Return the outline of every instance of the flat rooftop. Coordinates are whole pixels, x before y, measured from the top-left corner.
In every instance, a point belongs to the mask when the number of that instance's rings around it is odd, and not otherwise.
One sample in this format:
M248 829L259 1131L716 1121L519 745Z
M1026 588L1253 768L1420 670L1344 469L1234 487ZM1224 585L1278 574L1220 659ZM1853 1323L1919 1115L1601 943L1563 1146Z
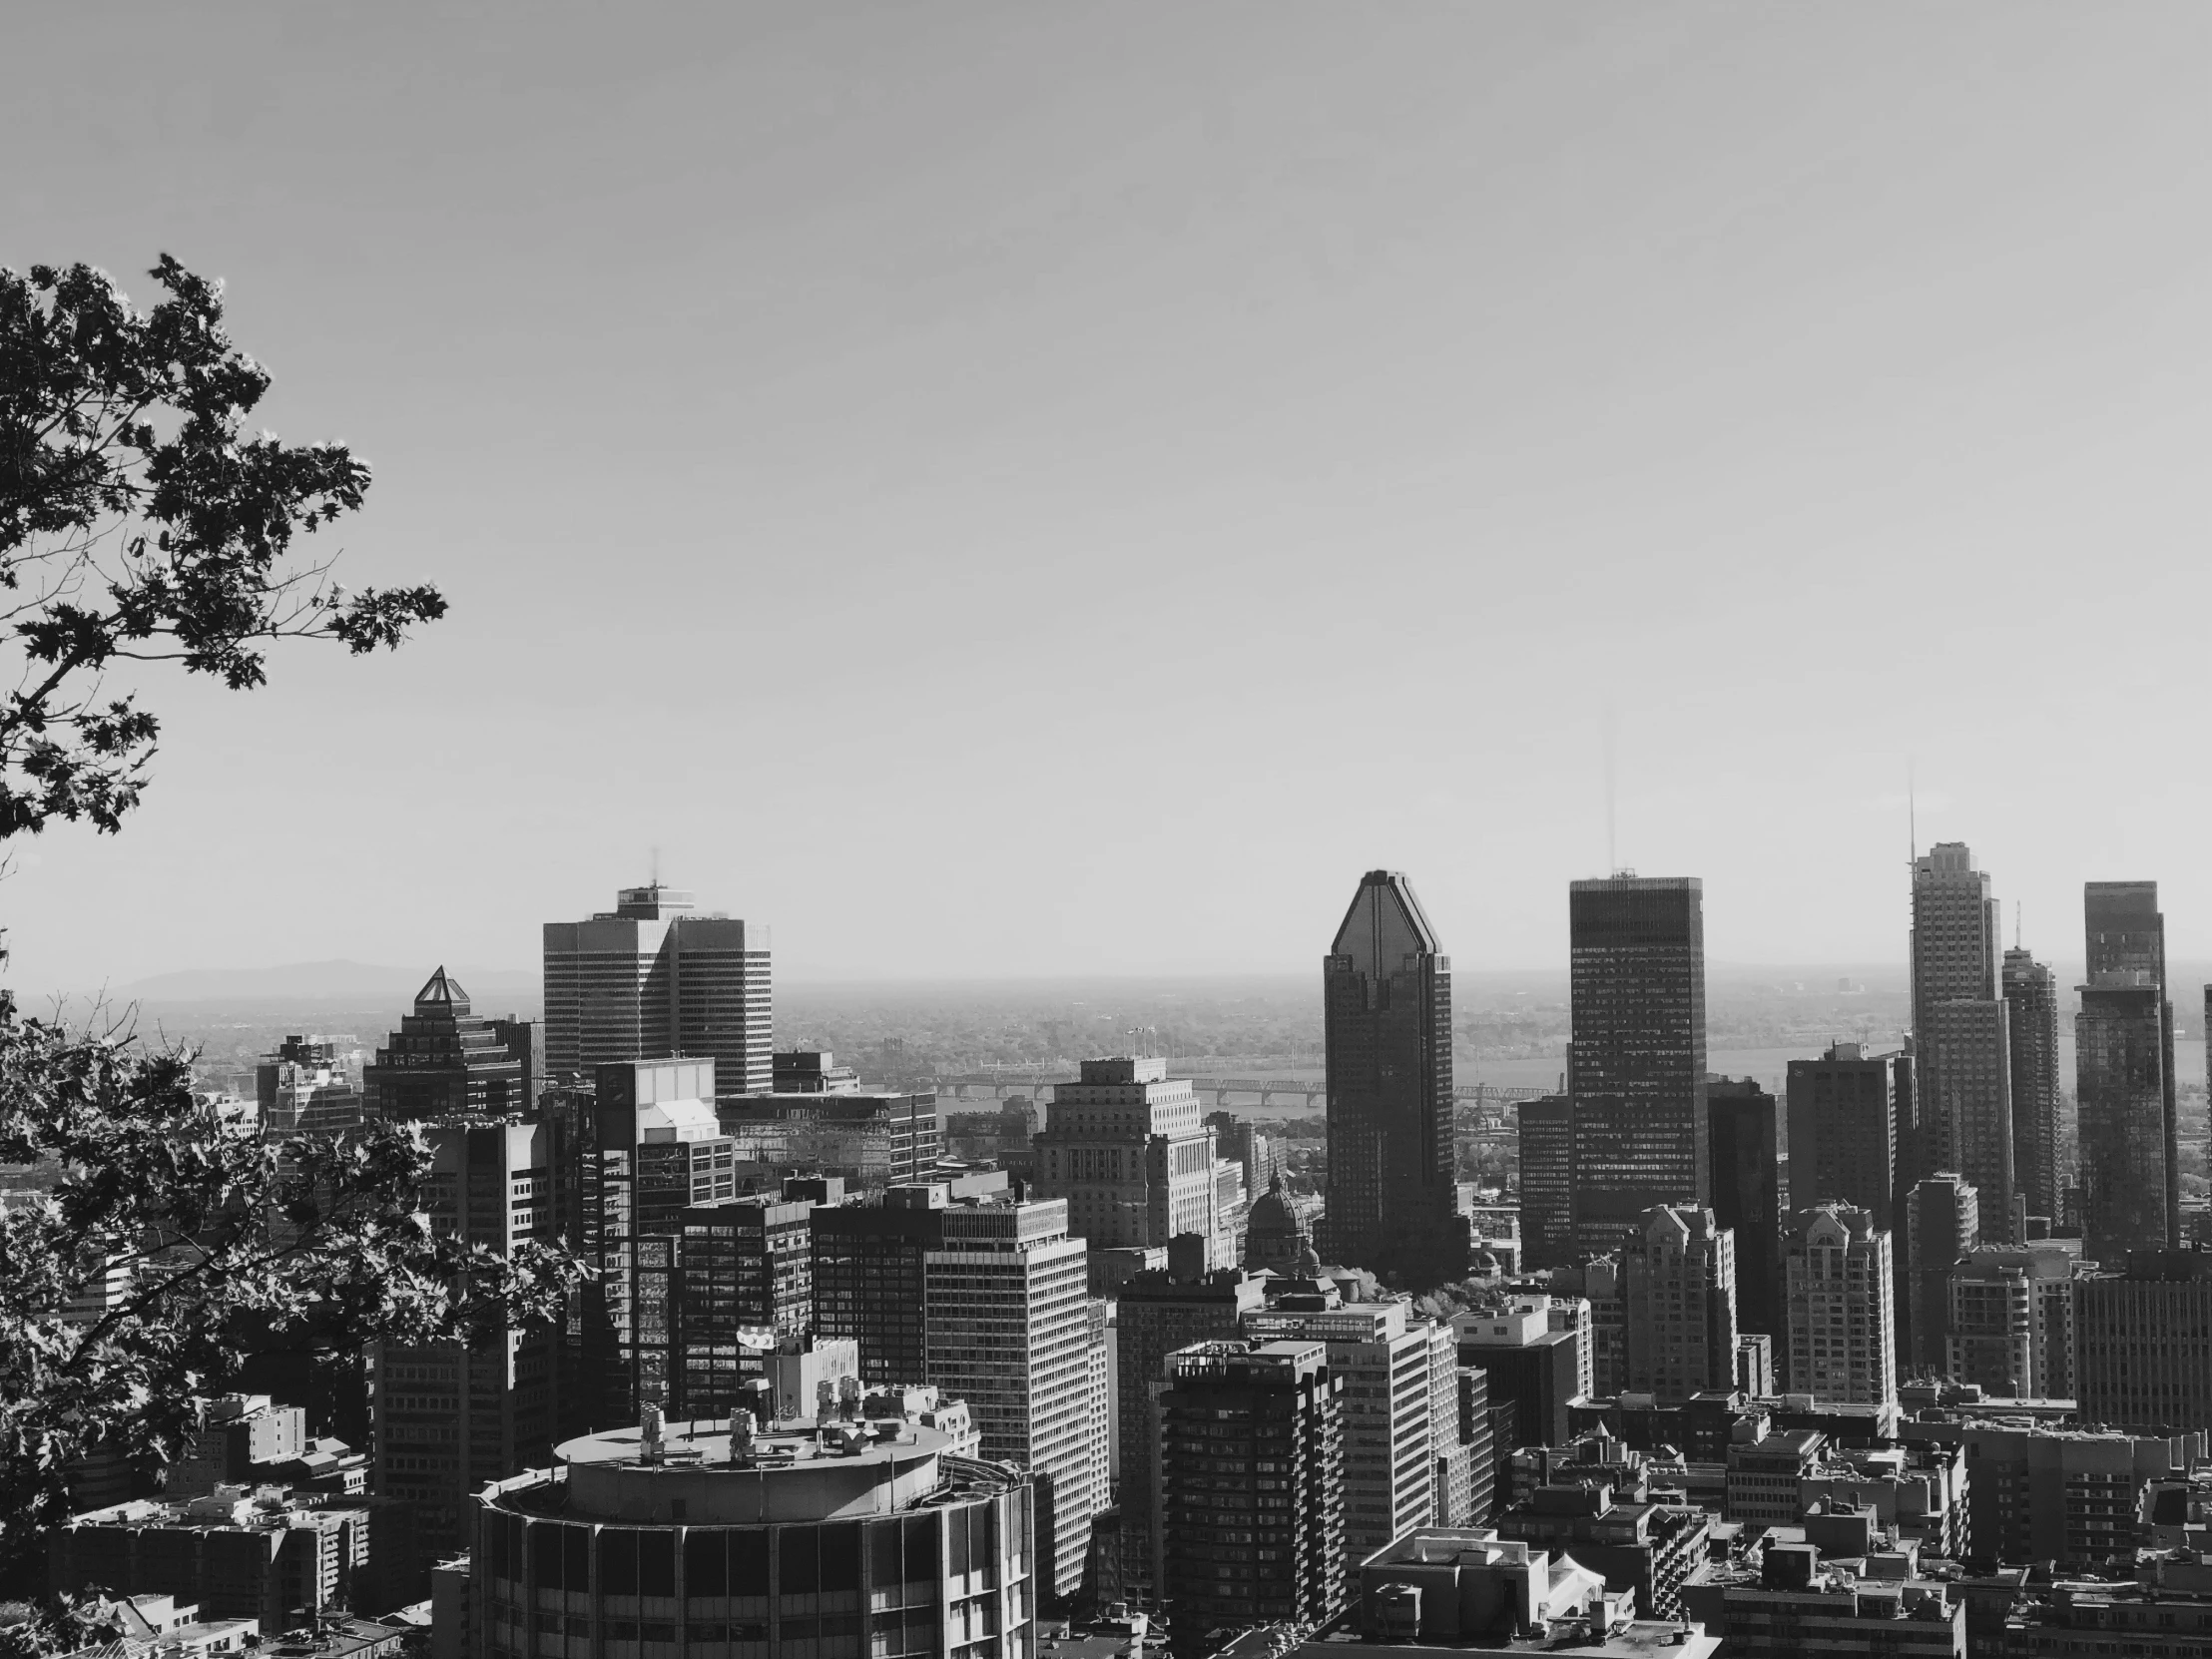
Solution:
M770 1470L829 1461L845 1467L906 1460L952 1450L951 1437L940 1429L896 1417L876 1420L790 1419L755 1432L748 1448L733 1461L734 1439L728 1417L665 1422L657 1456L649 1456L639 1425L592 1433L563 1443L555 1449L559 1460L568 1464L643 1468Z

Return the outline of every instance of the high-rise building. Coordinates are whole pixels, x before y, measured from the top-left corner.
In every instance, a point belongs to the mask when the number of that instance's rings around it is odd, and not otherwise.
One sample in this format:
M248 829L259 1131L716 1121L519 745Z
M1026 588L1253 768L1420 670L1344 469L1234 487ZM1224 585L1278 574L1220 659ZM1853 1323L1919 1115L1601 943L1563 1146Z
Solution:
M2154 880L2086 882L2084 910L2087 981L2093 985L2104 983L2153 984L2158 988L2161 1032L2160 1071L2164 1164L2161 1172L2168 1234L2164 1242L2169 1249L2179 1246L2179 1205L2174 1017L2170 996L2164 927Z
M1832 1201L1868 1211L1879 1231L1891 1231L1897 1219L1897 1073L1904 1056L1867 1057L1858 1043L1835 1043L1821 1059L1791 1060L1788 1069L1788 1143L1791 1204L1800 1209Z
M777 1418L757 1427L753 1415L680 1427L659 1420L563 1443L558 1467L532 1469L475 1496L460 1640L449 1650L465 1659L573 1652L865 1655L1035 1654L1040 1568L1030 1480L1000 1464L961 1455L940 1411L902 1414L898 1396L851 1399L851 1416Z
M1119 1467L1118 1490L1124 1592L1148 1600L1164 1581L1160 1552L1164 1541L1157 1522L1162 1440L1160 1396L1169 1385L1165 1362L1170 1354L1200 1342L1238 1339L1244 1318L1264 1307L1265 1275L1240 1269L1205 1271L1201 1249L1167 1270L1140 1272L1117 1288L1116 1366Z
M1980 1204L1977 1190L1954 1171L1940 1171L1916 1184L1906 1198L1908 1248L1912 1263L1909 1279L1911 1349L1907 1362L1915 1379L1940 1376L1947 1362L1949 1275L1952 1266L1980 1241Z
M2174 1431L2212 1428L2212 1253L2186 1249L2131 1252L2123 1272L2089 1275L2074 1285L2076 1396L2083 1421L2133 1428Z
M1945 1377L1953 1382L1978 1386L1990 1397L2072 1398L2073 1307L2079 1240L2043 1239L2020 1246L1979 1246L1968 1250L1949 1271Z
M1660 1205L1708 1205L1710 1177L1702 882L1694 877L1619 876L1575 881L1570 885L1571 1037L1568 1048L1568 1094L1573 1103L1572 1188L1576 1252L1594 1255L1624 1246L1641 1230L1643 1212Z
M1888 1404L1896 1400L1898 1377L1894 1311L1895 1281L1891 1234L1875 1228L1868 1211L1830 1202L1797 1212L1787 1249L1788 1386L1792 1391L1813 1394L1823 1402Z
M1034 1197L1067 1201L1070 1231L1097 1249L1166 1246L1171 1238L1192 1234L1208 1240L1209 1267L1232 1267L1236 1260L1217 1212L1214 1143L1190 1080L1167 1078L1164 1057L1082 1060L1078 1083L1056 1085L1045 1129L1032 1138Z
M1162 1420L1161 1528L1166 1544L1164 1593L1172 1632L1193 1648L1215 1629L1290 1622L1317 1629L1333 1621L1345 1607L1345 1430L1342 1418L1343 1383L1333 1373L1327 1347L1317 1342L1285 1340L1261 1343L1217 1341L1196 1344L1167 1357L1167 1386L1159 1397Z
M2186 1470L2192 1460L2186 1439L2094 1429L2062 1428L2001 1419L1967 1421L1963 1428L1972 1550L1980 1558L2012 1562L2051 1561L2064 1572L2134 1570L2138 1493L2144 1480ZM2008 1652L2048 1652L2039 1646Z
M1554 1269L1550 1275L1553 1309L1552 1328L1563 1329L1557 1310L1563 1297L1582 1302L1583 1310L1576 1320L1581 1352L1581 1379L1577 1393L1594 1398L1614 1399L1626 1387L1627 1323L1624 1276L1620 1253L1589 1258L1574 1268Z
M656 884L620 890L616 909L580 922L544 924L546 1066L553 1079L589 1079L605 1064L678 1057L712 1057L721 1098L767 1093L773 1088L773 1019L768 928L718 914L695 915L693 894Z
M440 966L415 995L413 1009L364 1070L362 1088L367 1116L383 1120L423 1120L470 1113L499 1115L533 1110L529 1044L525 1037L519 1054L510 1051L487 1018L473 1015L466 991Z
M744 1385L765 1374L764 1358L776 1340L805 1336L814 1325L812 1218L816 1206L810 1201L747 1197L726 1198L684 1208L678 1215L670 1318L673 1353L669 1362L668 1415L690 1418L728 1415L737 1408Z
M2090 882L2085 887L2085 936L2088 969L2076 1018L2076 1091L2087 1254L2104 1262L2118 1262L2131 1251L2171 1248L2179 1244L2179 1196L2172 1009L2167 993L2163 926L2154 882Z
M1344 1385L1346 1574L1355 1573L1360 1560L1410 1527L1429 1523L1435 1512L1436 1452L1457 1443L1457 1411L1445 1423L1433 1420L1433 1350L1440 1334L1431 1322L1407 1319L1407 1303L1344 1304L1334 1295L1295 1291L1279 1295L1268 1308L1245 1318L1246 1335L1257 1341L1326 1342L1331 1373Z
M1108 1495L1095 1490L1096 1435L1103 1432L1092 1401L1086 1242L1069 1234L1064 1199L952 1207L942 1211L940 1242L925 1253L924 1334L928 1382L966 1400L979 1430L983 1457L1014 1460L1030 1470L1036 1482L1041 1555L1050 1560L1041 1591L1056 1598L1072 1595L1080 1585L1095 1516Z
M1570 1403L1578 1396L1581 1367L1577 1332L1551 1328L1547 1293L1517 1293L1500 1308L1475 1310L1455 1316L1452 1323L1460 1364L1483 1372L1489 1407L1509 1407L1514 1421L1514 1438L1496 1449L1500 1471L1513 1445L1565 1445L1570 1437Z
M293 1035L258 1063L256 1076L259 1116L265 1137L323 1132L359 1125L365 1114L365 1103L353 1068L357 1063L357 1050L351 1059L346 1052L351 1040Z
M1640 1233L1623 1248L1623 1283L1627 1334L1625 1386L1628 1391L1652 1394L1661 1406L1684 1404L1693 1393L1733 1386L1737 1338L1735 1239L1717 1224L1712 1210L1687 1206L1657 1206L1645 1213Z
M579 1296L576 1345L577 1380L563 1425L579 1429L610 1428L636 1419L644 1403L669 1407L671 1378L681 1370L681 1340L673 1319L685 1210L736 1196L735 1144L722 1132L714 1110L715 1064L702 1059L646 1061L603 1065L595 1075L579 1182L578 1249L595 1274Z
M1455 1211L1450 962L1403 873L1376 869L1365 874L1324 962L1327 1110L1330 1147L1322 1251L1333 1261L1393 1276L1421 1288L1464 1275L1468 1254L1468 1225Z
M1713 1079L1708 1085L1711 1162L1711 1207L1716 1224L1733 1235L1736 1276L1736 1321L1739 1333L1782 1335L1780 1242L1784 1213L1781 1159L1781 1115L1776 1098L1752 1080Z
M1567 1095L1554 1095L1521 1102L1516 1110L1519 1196L1518 1220L1523 1271L1566 1267L1575 1260L1572 1205L1572 1162L1573 1108Z
M414 1502L422 1547L433 1555L465 1546L470 1493L535 1461L549 1460L556 1437L558 1336L548 1331L507 1330L474 1345L372 1345L368 1357L373 1448L372 1491ZM422 1202L433 1230L506 1255L524 1241L551 1242L566 1232L571 1156L562 1121L460 1116L423 1124L433 1161Z
M822 1336L856 1340L861 1378L870 1384L902 1384L927 1376L925 1282L925 1257L940 1244L949 1191L940 1183L889 1188L873 1202L822 1208L811 1219L816 1329Z
M2006 949L2002 969L2002 992L2007 1006L2013 1119L2015 1194L2027 1214L2055 1225L2063 1221L2060 1108L2062 1091L2059 1073L2056 983L2052 971L2022 948Z
M835 1177L864 1190L928 1181L934 1174L941 1148L935 1091L891 1093L853 1088L802 1090L722 1099L717 1106L724 1130L740 1145L740 1156L748 1161Z
M1938 1169L1958 1171L1979 1194L1982 1231L1991 1241L2010 1241L2013 1223L2013 1154L2009 1056L2009 1014L1999 986L2000 916L1987 874L1975 868L1965 843L1943 841L1915 861L1913 893L1913 1003L1920 1163L1900 1181L1906 1187Z

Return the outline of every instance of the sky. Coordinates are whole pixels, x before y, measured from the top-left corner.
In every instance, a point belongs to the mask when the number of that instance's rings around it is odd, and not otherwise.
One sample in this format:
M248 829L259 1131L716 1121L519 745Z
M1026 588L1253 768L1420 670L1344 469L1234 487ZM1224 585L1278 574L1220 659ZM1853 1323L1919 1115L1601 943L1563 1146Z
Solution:
M159 253L227 280L232 332L276 377L260 416L285 439L350 442L377 480L340 540L349 585L436 581L452 613L389 658L282 649L252 696L149 671L166 736L147 804L115 838L63 827L22 847L0 897L19 986L73 988L181 969L324 960L529 967L545 920L583 917L652 872L772 928L781 975L810 979L1309 971L1369 867L1404 868L1460 965L1551 968L1566 958L1566 882L1618 865L1704 877L1709 957L1740 962L1903 961L1910 840L1966 839L2040 954L2078 958L2082 879L2158 878L2175 956L2212 956L2202 725L2212 422L2212 9L2176 5L1339 5L1335 4L49 7L11 20L0 87L0 264L97 263L144 301Z

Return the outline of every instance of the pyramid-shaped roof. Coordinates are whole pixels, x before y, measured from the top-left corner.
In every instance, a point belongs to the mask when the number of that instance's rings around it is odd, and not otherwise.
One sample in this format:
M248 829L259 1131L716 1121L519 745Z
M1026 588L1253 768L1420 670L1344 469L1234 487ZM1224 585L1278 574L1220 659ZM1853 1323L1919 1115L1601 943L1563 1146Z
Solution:
M463 1015L469 1013L469 1000L464 988L449 976L442 963L419 990L414 1000L417 1014L434 1014L445 1013Z

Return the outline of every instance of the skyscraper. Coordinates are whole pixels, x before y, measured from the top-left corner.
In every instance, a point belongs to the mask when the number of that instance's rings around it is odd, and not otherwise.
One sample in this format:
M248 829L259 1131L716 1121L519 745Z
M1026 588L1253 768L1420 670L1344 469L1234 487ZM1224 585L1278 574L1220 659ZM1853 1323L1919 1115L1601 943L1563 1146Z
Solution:
M1295 1622L1317 1630L1331 1622L1346 1605L1343 1382L1334 1376L1326 1346L1288 1340L1264 1343L1205 1341L1167 1357L1167 1386L1161 1395L1163 1480L1160 1518L1166 1541L1165 1601L1179 1650L1200 1651L1209 1633L1219 1628ZM1269 1491L1255 1493L1242 1469L1268 1469Z
M1965 843L1944 841L1915 861L1913 893L1913 1005L1921 1167L1907 1171L1903 1186L1941 1169L1959 1172L1977 1190L1982 1231L1993 1241L2010 1239L2013 1220L2013 1155L2009 1060L2009 1014L1999 988L2000 919L1987 874L1975 868Z
M466 1542L470 1493L531 1463L549 1461L556 1436L556 1332L505 1330L475 1344L374 1345L369 1352L375 1492L415 1502L419 1538L426 1553L456 1549ZM423 1199L432 1230L507 1254L524 1241L552 1242L563 1233L571 1159L562 1122L467 1114L424 1123L434 1164Z
M1105 1425L1093 1417L1086 1243L1068 1233L1064 1200L967 1206L940 1212L940 1242L925 1254L925 1342L929 1382L969 1402L986 1459L1019 1461L1036 1481L1042 1589L1049 1596L1071 1596L1080 1585L1095 1513L1106 1504L1093 1479L1101 1462L1095 1441Z
M1378 869L1365 874L1324 964L1329 1153L1323 1250L1332 1260L1397 1277L1417 1289L1464 1275L1468 1253L1468 1225L1454 1210L1452 1047L1449 963L1404 874Z
M2043 1217L2054 1225L2063 1220L2060 1148L2057 1003L2054 974L2023 948L2006 949L2002 969L2002 990L2008 1012L2016 1196L2029 1216Z
M1568 1094L1573 1106L1572 1184L1576 1251L1592 1255L1623 1247L1638 1235L1643 1212L1660 1205L1704 1206L1710 1202L1702 881L1693 877L1621 876L1573 881L1570 888L1571 1037L1568 1047Z
M1897 1173L1896 1075L1902 1056L1865 1057L1858 1043L1836 1043L1819 1059L1791 1060L1788 1067L1788 1136L1791 1204L1796 1210L1832 1201L1868 1210L1879 1230L1890 1231L1896 1219Z
M1566 1267L1574 1261L1572 1217L1572 1102L1562 1094L1521 1102L1516 1110L1519 1195L1518 1215L1522 1271Z
M669 1057L714 1058L720 1098L767 1093L773 1088L773 1022L768 928L718 914L693 915L693 894L656 884L620 890L616 909L582 922L544 924L546 1063L552 1078L590 1079L599 1065Z
M1202 1108L1189 1079L1167 1079L1164 1057L1083 1059L1078 1083L1056 1085L1045 1129L1032 1138L1035 1197L1067 1200L1070 1232L1085 1239L1093 1250L1126 1247L1165 1247L1173 1237L1196 1234L1207 1241L1208 1267L1235 1266L1226 1217L1218 1216L1213 1133L1202 1120Z
M1737 1341L1735 1240L1729 1232L1717 1226L1712 1210L1688 1206L1659 1206L1647 1212L1639 1235L1624 1249L1623 1284L1626 1324L1626 1391L1652 1394L1661 1406L1684 1404L1696 1392L1733 1386Z
M1259 1311L1264 1301L1264 1276L1239 1269L1204 1272L1202 1252L1190 1252L1199 1259L1180 1264L1197 1272L1177 1273L1174 1268L1139 1273L1116 1289L1118 1311L1115 1353L1119 1430L1119 1500L1124 1588L1137 1599L1148 1599L1165 1580L1157 1518L1163 1441L1159 1397L1168 1384L1167 1356L1195 1343L1238 1338L1244 1316Z
M1780 1234L1783 1222L1780 1158L1780 1113L1776 1099L1752 1080L1716 1079L1708 1084L1712 1171L1710 1185L1714 1221L1734 1236L1737 1324L1738 1333L1782 1335Z
M1953 1265L1979 1242L1979 1201L1976 1189L1955 1172L1940 1171L1916 1184L1906 1198L1908 1247L1912 1265L1909 1275L1911 1351L1908 1358L1914 1378L1940 1377L1947 1362L1949 1273Z
M1891 1234L1875 1228L1870 1213L1854 1207L1829 1202L1798 1211L1786 1252L1788 1319L1788 1387L1794 1391L1812 1393L1825 1402L1886 1404L1896 1399L1898 1382L1894 1308L1895 1284Z
M2084 911L2087 974L2075 1027L2080 1154L2087 1207L2085 1231L2089 1256L2116 1264L2129 1251L2179 1245L2178 1155L2172 1006L2167 994L2164 930L2154 881L2086 882Z
M440 966L415 995L412 1011L363 1070L362 1090L368 1117L385 1120L425 1120L465 1113L499 1114L530 1111L528 1038L522 1038L522 1054L512 1054L488 1019L473 1015L466 991Z
M2082 1420L2155 1431L2212 1428L2212 1252L2150 1249L2129 1254L2124 1272L2093 1275L2075 1281L2075 1382Z

